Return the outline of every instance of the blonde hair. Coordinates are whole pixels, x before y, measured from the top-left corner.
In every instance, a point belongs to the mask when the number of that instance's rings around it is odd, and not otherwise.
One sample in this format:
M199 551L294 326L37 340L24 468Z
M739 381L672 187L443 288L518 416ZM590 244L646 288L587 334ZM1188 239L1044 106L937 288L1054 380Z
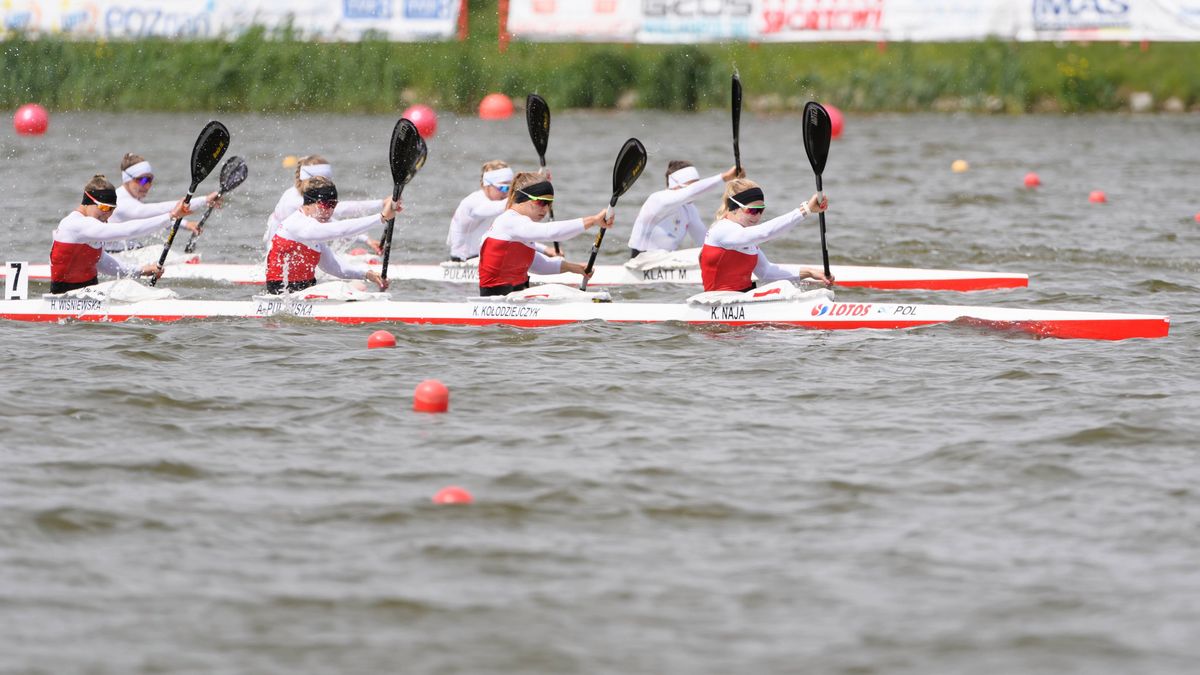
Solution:
M144 157L140 155L132 153L126 153L123 157L120 166L120 170L123 171L140 162L146 161Z
M731 197L739 193L752 188L761 187L755 182L745 178L737 178L726 183L725 190L719 207L716 213L717 220L724 219L730 211L727 207L727 200Z
M300 176L301 167L330 163L322 156L316 154L304 156L297 160L294 174L295 176L295 186L299 191L303 192L302 183Z
M303 195L308 189L313 188L329 187L334 186L333 181L323 176L314 176L314 177L297 182L297 190Z
M96 190L115 190L115 188L111 182L107 180L105 176L101 174L95 174L84 187L84 191L88 192Z
M514 204L518 190L540 182L549 182L545 174L536 172L520 172L515 175L511 186L506 205L506 208L512 208Z

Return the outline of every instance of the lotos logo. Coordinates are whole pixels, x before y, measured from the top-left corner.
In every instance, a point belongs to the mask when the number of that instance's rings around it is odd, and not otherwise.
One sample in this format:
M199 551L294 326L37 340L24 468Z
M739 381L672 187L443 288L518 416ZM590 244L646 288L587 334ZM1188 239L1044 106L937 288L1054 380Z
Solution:
M1032 14L1035 30L1063 30L1126 27L1130 27L1130 0L1032 0Z
M830 307L826 305L823 304L815 306L811 309L812 316L820 316L824 315L829 311Z
M835 303L831 306L821 305L813 309L813 316L819 316L827 314L829 316L866 316L871 311L872 304L846 303Z

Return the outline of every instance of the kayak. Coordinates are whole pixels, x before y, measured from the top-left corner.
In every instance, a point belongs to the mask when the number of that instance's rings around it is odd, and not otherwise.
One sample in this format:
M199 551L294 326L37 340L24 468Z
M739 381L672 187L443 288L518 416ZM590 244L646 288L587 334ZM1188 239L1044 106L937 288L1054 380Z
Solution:
M55 322L76 321L121 322L135 320L158 322L218 318L243 319L285 316L344 324L395 323L476 326L502 325L526 328L550 327L589 321L648 324L672 322L693 325L758 326L791 326L814 330L907 329L954 323L1027 333L1041 337L1112 340L1167 337L1170 317L1160 315L904 303L837 302L829 290L787 291L777 283L746 293L704 293L677 303L599 302L589 294L582 300L556 300L535 288L524 292L524 297L477 298L460 302L423 302L391 301L386 294L366 293L360 301L345 301L314 291L282 296L260 296L244 301L185 300L174 297L126 302L84 294L46 295L39 299L0 301L0 318L28 322Z
M830 268L838 286L871 288L882 290L933 290L972 291L1024 287L1028 287L1028 275L1020 273L908 268L834 265ZM629 286L663 284L679 284L698 285L702 283L699 267L654 267L635 269L622 265L597 265L588 286ZM234 284L260 285L264 283L264 265L195 263L167 266L162 281L204 281ZM413 280L470 284L478 284L478 267L470 263L441 263L443 264L389 265L388 279L404 281ZM573 274L535 275L530 278L535 283L578 284L580 277ZM49 282L49 264L34 264L27 267L30 281ZM798 273L802 265L781 265L793 273ZM372 263L371 268L378 270L379 265ZM6 271L0 267L0 277ZM804 265L817 268L821 265Z

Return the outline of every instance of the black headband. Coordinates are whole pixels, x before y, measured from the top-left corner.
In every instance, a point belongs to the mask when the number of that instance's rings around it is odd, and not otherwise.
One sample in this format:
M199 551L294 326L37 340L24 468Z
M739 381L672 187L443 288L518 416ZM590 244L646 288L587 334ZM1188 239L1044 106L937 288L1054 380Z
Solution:
M96 189L84 192L81 203L82 205L103 204L114 206L118 203L115 189L108 188L106 189Z
M548 181L543 181L518 189L515 194L514 203L520 203L528 201L533 197L554 196L554 190L553 185Z
M728 210L735 210L755 201L765 201L763 191L758 187L753 187L736 194L726 199L726 206Z
M303 203L307 205L322 201L338 201L338 195L336 187L332 184L316 186L306 188L303 193Z

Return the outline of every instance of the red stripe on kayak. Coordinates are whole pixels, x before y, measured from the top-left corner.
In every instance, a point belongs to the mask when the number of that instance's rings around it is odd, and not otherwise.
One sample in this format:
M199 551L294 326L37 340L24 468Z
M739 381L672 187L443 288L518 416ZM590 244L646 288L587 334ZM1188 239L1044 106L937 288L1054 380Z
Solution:
M852 287L861 287L885 290L930 290L973 291L1012 288L1028 287L1028 277L1005 277L996 278L948 279L926 280L897 280L835 281L835 286Z

